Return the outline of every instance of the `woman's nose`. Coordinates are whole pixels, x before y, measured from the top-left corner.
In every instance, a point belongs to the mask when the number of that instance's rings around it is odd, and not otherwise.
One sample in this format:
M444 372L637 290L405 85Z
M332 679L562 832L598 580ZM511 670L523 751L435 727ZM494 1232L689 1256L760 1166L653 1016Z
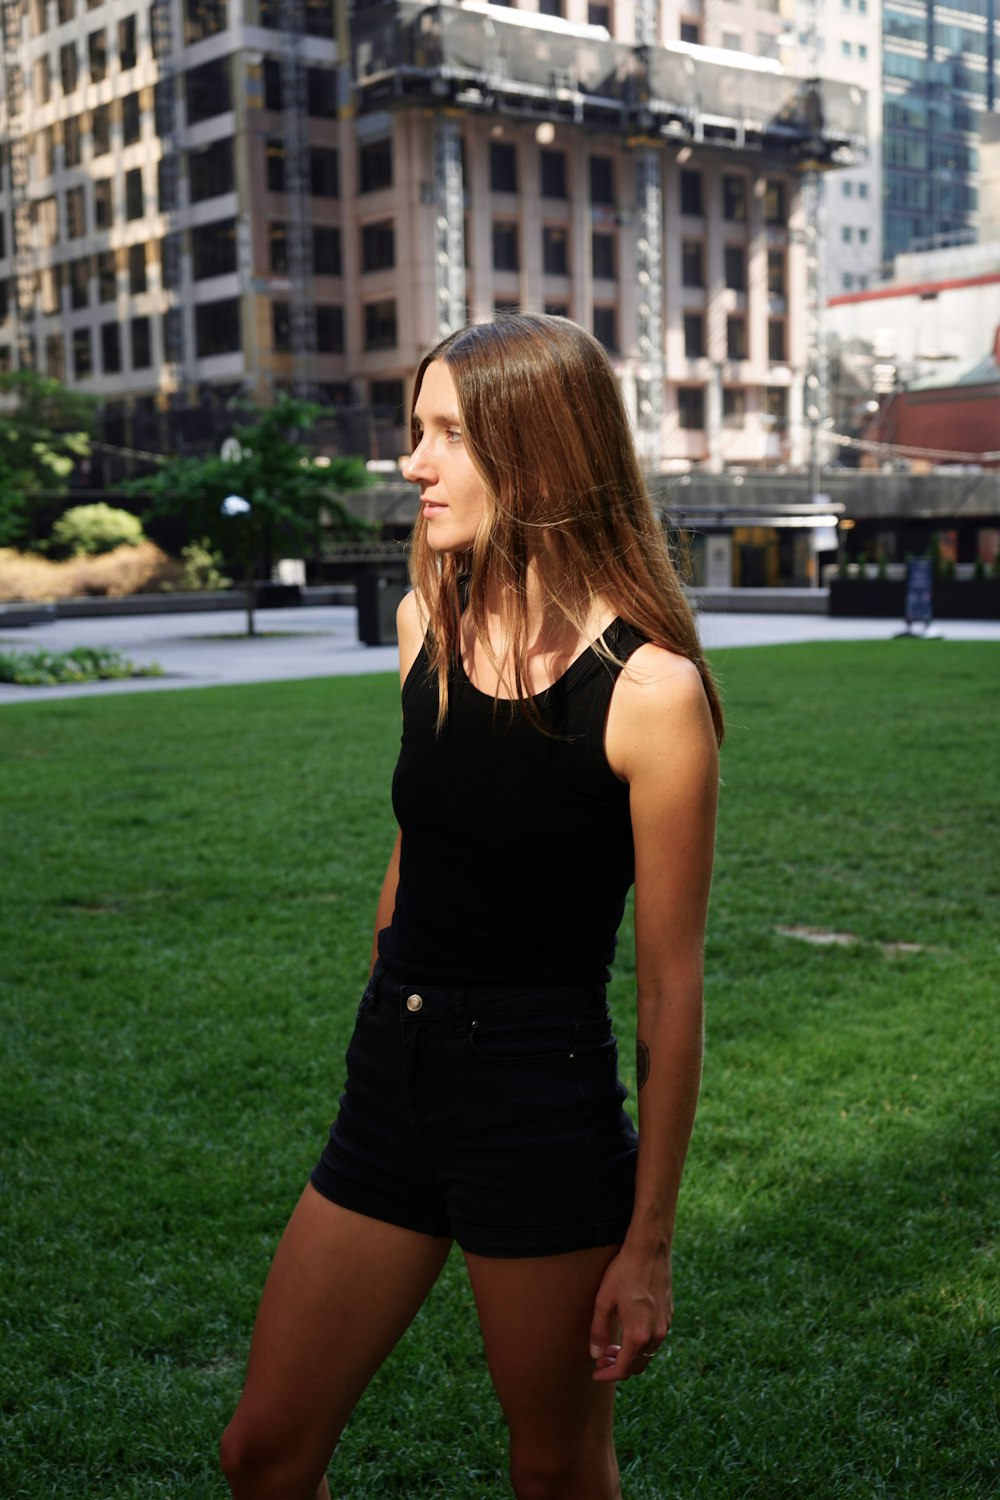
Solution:
M428 466L427 462L425 445L423 438L416 446L408 457L402 460L400 468L404 479L409 482L415 482L427 477Z

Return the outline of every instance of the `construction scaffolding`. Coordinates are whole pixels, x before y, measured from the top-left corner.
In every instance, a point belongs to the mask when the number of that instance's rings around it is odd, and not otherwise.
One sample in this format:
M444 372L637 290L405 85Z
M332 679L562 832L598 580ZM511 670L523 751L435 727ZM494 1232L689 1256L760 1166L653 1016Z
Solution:
M3 97L8 169L7 197L9 206L8 221L11 227L14 290L15 356L18 368L32 368L35 363L35 344L33 332L37 278L32 232L31 208L27 190L29 172L24 113L24 85L21 56L21 32L25 9L23 0L2 0L3 52Z
M313 255L310 204L310 153L306 66L304 60L305 0L280 0L280 15L282 35L281 82L287 262L289 281L289 344L293 360L293 388L296 395L306 399L314 393L312 358L316 348L316 326L312 287Z
M156 91L157 130L160 142L161 156L159 167L160 201L165 224L161 247L163 285L172 295L173 303L166 311L163 321L164 361L173 368L174 389L184 389L186 382L186 339L182 294L183 258L183 237L178 225L180 202L180 152L177 134L177 55L174 36L172 0L155 0L151 10L152 43L159 76Z

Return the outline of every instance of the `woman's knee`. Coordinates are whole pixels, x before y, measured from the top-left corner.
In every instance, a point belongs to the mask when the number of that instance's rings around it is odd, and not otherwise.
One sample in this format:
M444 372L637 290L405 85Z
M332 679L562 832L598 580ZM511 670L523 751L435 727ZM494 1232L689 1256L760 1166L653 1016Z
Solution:
M622 1500L615 1452L612 1447L598 1454L578 1452L559 1454L512 1449L510 1459L510 1479L517 1500Z
M270 1429L266 1421L246 1420L238 1411L220 1439L220 1463L233 1495L243 1500L289 1500L301 1496L303 1500L313 1500L326 1466L326 1462L311 1462L301 1445L290 1443L287 1434Z

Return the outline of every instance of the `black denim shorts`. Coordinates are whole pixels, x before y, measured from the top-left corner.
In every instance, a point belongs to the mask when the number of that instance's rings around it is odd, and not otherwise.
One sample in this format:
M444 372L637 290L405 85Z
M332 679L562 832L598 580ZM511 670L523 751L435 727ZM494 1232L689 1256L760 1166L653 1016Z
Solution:
M362 1000L347 1057L347 1082L329 1141L310 1179L320 1193L348 1209L426 1234L453 1237L464 1251L490 1257L531 1257L621 1243L628 1227L633 1205L637 1135L622 1107L626 1092L617 1075L617 1050L602 987L455 990L401 985L377 965Z

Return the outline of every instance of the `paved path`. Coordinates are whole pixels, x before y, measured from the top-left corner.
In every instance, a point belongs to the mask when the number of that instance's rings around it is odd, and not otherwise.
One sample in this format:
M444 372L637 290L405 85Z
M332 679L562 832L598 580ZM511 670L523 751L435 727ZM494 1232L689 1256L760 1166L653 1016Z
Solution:
M0 706L14 702L228 684L394 671L397 663L395 647L369 647L358 643L355 610L348 606L307 606L257 612L258 637L246 638L243 611L67 619L0 631L0 649L35 649L66 650L79 645L107 647L120 651L139 666L156 661L164 668L165 677L46 688L22 688L0 683ZM887 639L899 632L899 621L831 619L824 616L751 613L707 613L700 618L703 640L710 649L809 641ZM982 622L942 622L938 628L946 639L1000 641L1000 622Z

